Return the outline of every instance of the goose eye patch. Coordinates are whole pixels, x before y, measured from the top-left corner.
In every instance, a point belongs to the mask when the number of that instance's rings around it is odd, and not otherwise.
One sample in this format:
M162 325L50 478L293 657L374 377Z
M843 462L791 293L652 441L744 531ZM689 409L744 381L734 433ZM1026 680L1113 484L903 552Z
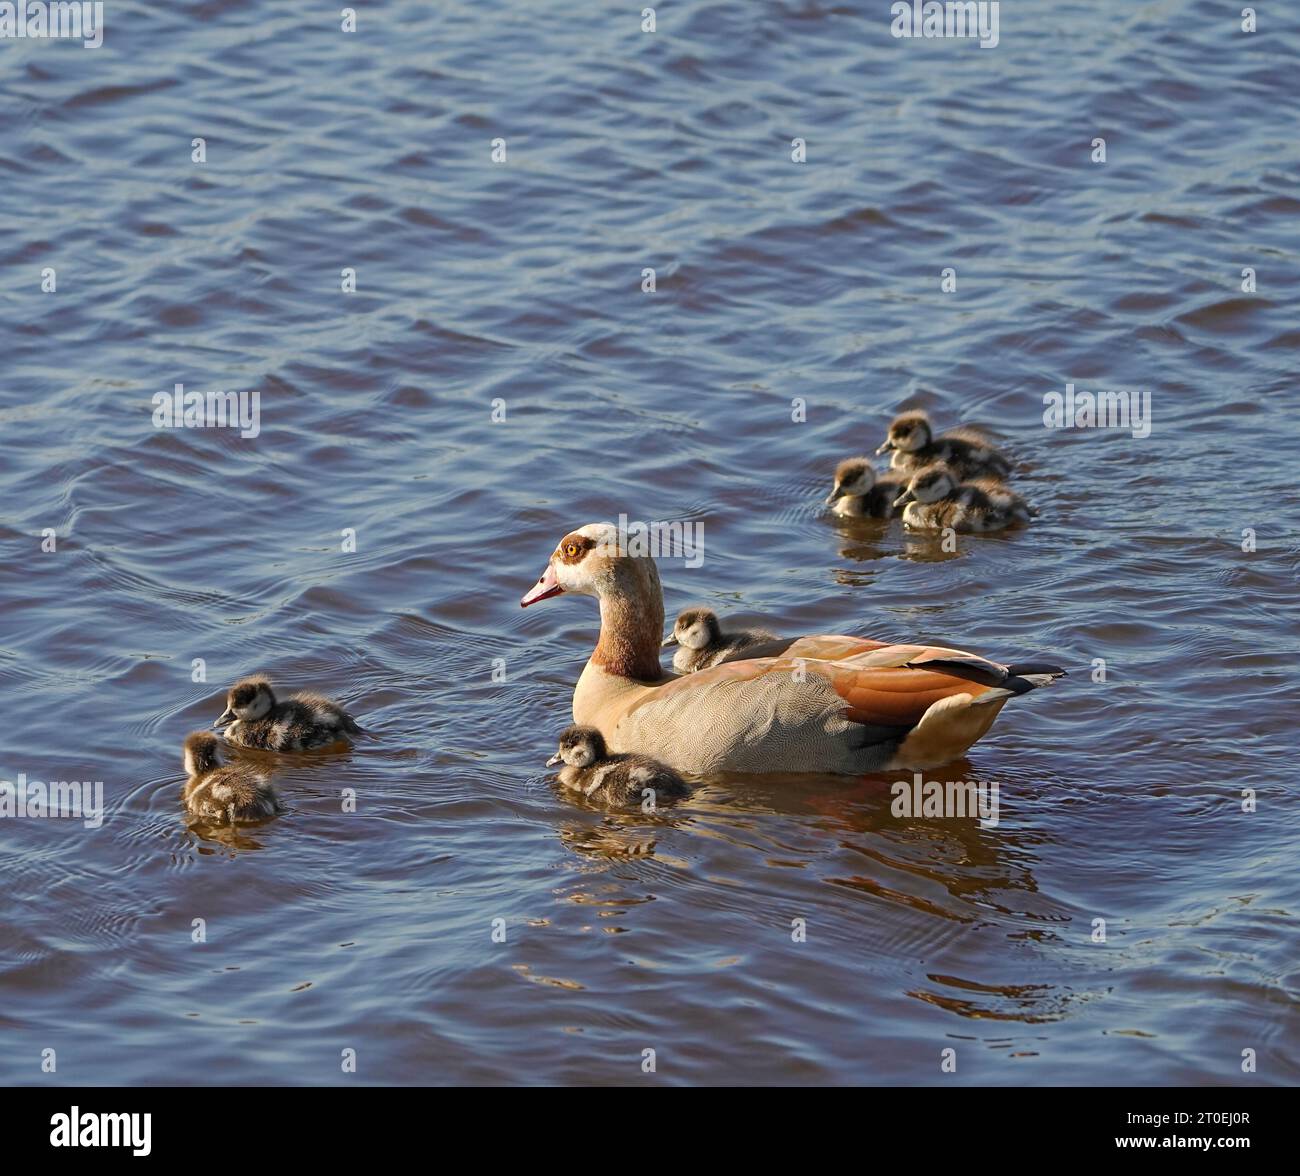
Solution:
M575 564L583 559L590 550L595 546L595 542L588 537L578 534L572 534L563 538L556 552L566 563Z

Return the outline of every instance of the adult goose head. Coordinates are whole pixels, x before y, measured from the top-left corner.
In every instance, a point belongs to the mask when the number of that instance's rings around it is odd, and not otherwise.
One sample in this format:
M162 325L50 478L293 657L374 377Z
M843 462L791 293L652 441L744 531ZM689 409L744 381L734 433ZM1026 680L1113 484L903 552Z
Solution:
M931 768L957 759L988 730L1006 700L1051 682L1065 671L1047 664L1004 665L960 650L886 643L858 637L827 635L780 640L744 657L680 678L663 674L658 657L664 618L660 578L651 557L622 548L618 531L609 524L590 524L563 536L536 585L521 600L525 607L565 592L595 596L600 603L601 636L574 690L573 721L599 730L611 751L651 755L679 771L701 774L718 771L863 773L894 768Z
M591 660L614 676L648 682L660 681L664 676L660 662L664 615L661 584L653 559L626 554L620 546L619 530L611 524L601 523L586 525L562 537L538 581L520 601L523 608L565 592L597 597L600 603L601 635Z

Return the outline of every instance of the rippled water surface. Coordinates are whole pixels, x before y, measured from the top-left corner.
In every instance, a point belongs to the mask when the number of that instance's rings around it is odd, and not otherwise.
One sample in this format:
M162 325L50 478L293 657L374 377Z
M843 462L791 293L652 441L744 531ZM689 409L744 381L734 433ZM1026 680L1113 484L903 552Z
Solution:
M12 1083L650 1082L1297 1083L1297 573L1298 13L1273 4L1251 36L1229 4L1003 3L999 47L891 38L887 4L679 2L659 7L657 32L641 32L640 3L374 3L345 34L332 7L213 2L107 5L105 46L0 41L0 430L1 779L103 779L109 813L97 831L70 820L0 820L0 1080ZM889 778L708 780L692 800L652 817L579 806L555 792L544 767L597 628L593 601L568 596L522 612L517 603L567 529L619 515L703 523L704 565L663 564L668 611L699 602L786 633L844 632L954 644L1006 660L1056 659L1071 677L1008 707L989 736L941 777L999 782L1001 823L891 817ZM1042 517L1027 531L940 548L891 526L830 522L820 508L836 460L874 448L902 404L997 435ZM252 670L342 699L376 735L348 753L278 763L285 816L235 837L187 829L179 803L181 739L216 718L225 685ZM1043 394L1065 386L1151 391L1152 434L1044 429ZM261 433L153 428L151 396L174 385L260 393Z

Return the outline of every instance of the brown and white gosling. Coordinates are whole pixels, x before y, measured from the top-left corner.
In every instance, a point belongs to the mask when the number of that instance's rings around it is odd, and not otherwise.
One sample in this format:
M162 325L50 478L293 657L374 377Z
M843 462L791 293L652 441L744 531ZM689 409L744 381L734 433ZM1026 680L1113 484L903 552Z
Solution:
M341 707L320 695L302 691L283 701L278 701L267 679L259 675L238 681L228 692L226 709L212 726L225 729L224 734L228 742L246 747L288 752L317 749L342 742L348 744L353 736L365 733Z
M892 473L877 475L868 458L849 458L839 463L835 471L833 489L825 500L835 514L847 517L888 519L901 515L901 508L894 507L895 501L907 484L907 475Z
M897 501L904 506L903 521L906 527L920 529L941 529L947 527L959 532L974 533L1000 531L1018 523L1026 523L1035 512L1024 499L996 480L959 481L954 470L946 463L935 463L914 474L907 488Z
M1011 462L976 432L964 429L954 429L936 438L929 417L925 412L917 410L899 414L890 425L886 441L877 449L877 454L892 451L891 468L908 476L935 462L946 462L961 481L983 478L1005 479L1011 472Z
M763 630L740 630L728 633L723 633L717 614L706 608L693 608L682 611L676 619L672 633L662 641L662 647L679 646L673 657L673 665L679 674L687 674L711 667L742 652L777 640L775 635Z
M209 732L197 731L186 737L183 746L183 764L188 777L181 796L192 818L212 823L228 824L249 823L269 819L282 811L282 806L266 774L245 765L221 763L217 737Z
M587 798L610 804L644 803L648 798L652 804L661 799L675 799L688 795L691 789L682 778L658 761L640 754L609 754L601 732L594 727L573 725L564 730L559 737L559 751L547 761L547 766L565 765L558 774L559 782L567 788L580 792Z

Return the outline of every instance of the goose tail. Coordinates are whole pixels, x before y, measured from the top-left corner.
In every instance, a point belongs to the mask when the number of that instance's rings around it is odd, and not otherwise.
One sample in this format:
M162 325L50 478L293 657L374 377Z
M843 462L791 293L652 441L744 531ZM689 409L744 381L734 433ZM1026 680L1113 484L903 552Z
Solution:
M1005 666L975 658L937 658L907 663L908 668L930 670L979 684L999 692L997 698L1026 693L1066 675L1066 670L1051 663L1017 663Z

